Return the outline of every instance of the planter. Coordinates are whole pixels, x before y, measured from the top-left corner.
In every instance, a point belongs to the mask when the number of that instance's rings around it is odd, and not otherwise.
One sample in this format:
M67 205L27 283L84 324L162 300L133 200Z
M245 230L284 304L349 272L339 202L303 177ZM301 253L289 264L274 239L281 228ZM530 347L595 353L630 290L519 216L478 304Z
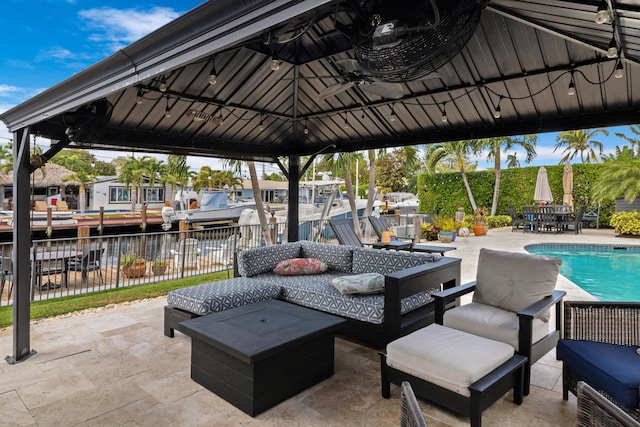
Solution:
M453 231L444 231L444 230L439 232L439 240L444 243L451 243L453 239Z
M474 235L478 236L482 236L486 234L486 231L485 226L481 225L474 225L473 227L473 231Z
M152 273L155 275L162 275L166 273L168 267L167 265L164 265L160 266L152 266Z
M126 277L130 278L134 278L143 277L146 271L146 263L141 262L130 265L124 266L123 269L123 273Z

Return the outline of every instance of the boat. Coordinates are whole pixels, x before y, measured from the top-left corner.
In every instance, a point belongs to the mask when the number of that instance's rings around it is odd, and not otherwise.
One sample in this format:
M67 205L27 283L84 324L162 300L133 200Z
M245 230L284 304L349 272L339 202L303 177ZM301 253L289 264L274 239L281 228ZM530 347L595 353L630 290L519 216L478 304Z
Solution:
M179 198L181 209L173 212L169 217L172 222L176 222L183 221L187 223L212 222L225 221L237 221L244 209L255 209L256 205L254 202L242 201L229 203L229 192L225 190L208 190L201 190L199 195L200 201L198 206L192 209L185 208L185 203Z
M300 181L299 212L299 226L298 233L299 239L316 241L323 237L327 239L332 239L332 232L326 221L330 219L341 218L352 218L351 208L346 194L339 192L340 187L345 184L343 180L333 179L323 175L323 180ZM277 229L276 233L278 241L284 241L286 233L286 228L288 221L288 209L284 208L276 211L265 212L266 216L276 220L272 222ZM257 212L254 208L244 212L238 222L239 226L246 225L252 226L259 225L259 218ZM362 216L367 206L367 199L355 199L357 216ZM378 209L383 203L376 201L373 209ZM261 236L255 236L255 240L259 240Z
M419 200L417 195L412 193L404 192L391 192L386 194L386 198L385 209L389 211L392 210L397 211L401 214L412 214L417 213L419 206Z

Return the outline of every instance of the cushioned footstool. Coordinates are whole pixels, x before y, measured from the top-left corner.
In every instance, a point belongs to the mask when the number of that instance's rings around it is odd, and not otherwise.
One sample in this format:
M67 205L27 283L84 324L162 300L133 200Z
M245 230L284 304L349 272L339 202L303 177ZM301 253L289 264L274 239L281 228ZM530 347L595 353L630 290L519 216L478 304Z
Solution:
M180 322L200 316L273 298L278 298L282 290L280 286L252 278L240 277L177 289L169 292L167 296L167 305L165 309L164 330L165 336L172 337Z
M386 398L390 397L390 382L399 385L404 381L409 381L416 395L440 405L462 415L470 417L472 427L480 427L482 411L486 409L511 389L514 394L513 401L517 404L522 403L523 377L526 357L514 353L514 349L511 345L435 324L433 324L387 344L386 350L381 353L382 396Z

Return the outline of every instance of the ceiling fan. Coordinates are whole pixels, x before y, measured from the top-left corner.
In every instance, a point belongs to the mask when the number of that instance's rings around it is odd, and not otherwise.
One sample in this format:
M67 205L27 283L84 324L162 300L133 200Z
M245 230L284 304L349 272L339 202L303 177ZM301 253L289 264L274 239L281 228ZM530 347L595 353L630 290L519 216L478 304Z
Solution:
M320 92L317 96L318 101L337 95L354 87L356 87L379 96L385 99L401 99L406 93L405 88L403 84L395 82L386 82L364 71L356 59L341 59L334 62L342 75L335 77L344 81L329 86ZM432 73L422 78L439 78L440 76L436 73Z

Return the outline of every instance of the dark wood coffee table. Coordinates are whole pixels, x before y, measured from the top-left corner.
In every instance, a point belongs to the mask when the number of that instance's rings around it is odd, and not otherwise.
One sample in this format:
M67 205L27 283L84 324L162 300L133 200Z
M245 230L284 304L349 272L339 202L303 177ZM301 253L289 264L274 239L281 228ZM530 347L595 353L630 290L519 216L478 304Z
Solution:
M181 331L192 338L191 378L249 415L254 416L334 374L334 334L346 321L342 318L292 304L272 299L181 322Z

